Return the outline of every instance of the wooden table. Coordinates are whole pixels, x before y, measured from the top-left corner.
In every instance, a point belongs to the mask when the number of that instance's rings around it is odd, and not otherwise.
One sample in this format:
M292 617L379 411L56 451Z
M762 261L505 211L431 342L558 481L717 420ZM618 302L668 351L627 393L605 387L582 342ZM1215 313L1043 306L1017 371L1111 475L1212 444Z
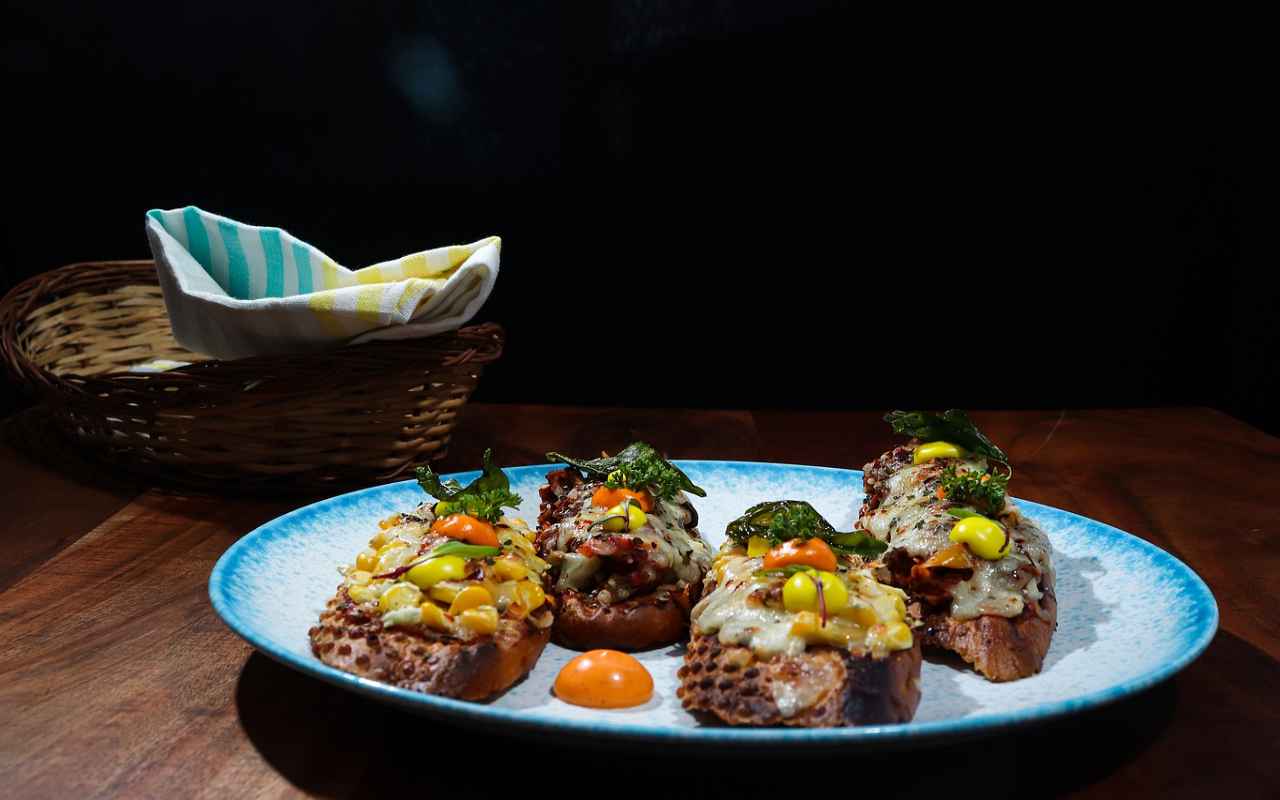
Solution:
M1280 442L1220 413L1203 409L976 413L979 424L1012 455L1016 495L1092 516L1146 538L1190 564L1211 586L1221 606L1221 629L1207 653L1177 677L1139 696L1092 712L992 739L900 754L768 762L758 755L736 766L671 750L596 751L574 742L507 740L441 724L372 703L285 668L254 652L220 623L209 605L205 581L216 558L239 536L304 500L272 502L176 495L47 465L0 443L0 514L0 796L20 798L103 795L276 797L296 794L382 796L406 789L433 797L538 795L537 786L593 795L606 785L653 787L655 798L693 791L705 797L744 793L825 798L882 788L900 793L981 786L986 797L1280 796L1280 579ZM472 469L488 444L509 464L537 462L548 448L585 453L640 437L678 457L739 458L858 467L890 445L891 438L876 414L551 408L527 406L473 406L467 410L444 469ZM22 427L11 423L5 435L13 442Z

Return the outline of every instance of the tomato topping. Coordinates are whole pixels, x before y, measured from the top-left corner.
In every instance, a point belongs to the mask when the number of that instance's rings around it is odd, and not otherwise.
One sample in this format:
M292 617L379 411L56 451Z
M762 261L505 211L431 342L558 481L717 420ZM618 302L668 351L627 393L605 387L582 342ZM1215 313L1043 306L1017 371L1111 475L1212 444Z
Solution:
M797 539L786 542L771 549L765 556L763 564L766 570L795 564L811 566L821 570L834 571L837 567L837 559L830 547L822 540L816 537L805 541Z
M629 498L635 501L645 513L653 511L653 497L646 491L635 491L624 488L610 488L602 486L593 491L592 504L606 508L609 508L621 504L623 500Z
M483 520L464 514L458 513L436 519L431 528L431 532L478 545L496 547L500 545L496 532L493 526Z

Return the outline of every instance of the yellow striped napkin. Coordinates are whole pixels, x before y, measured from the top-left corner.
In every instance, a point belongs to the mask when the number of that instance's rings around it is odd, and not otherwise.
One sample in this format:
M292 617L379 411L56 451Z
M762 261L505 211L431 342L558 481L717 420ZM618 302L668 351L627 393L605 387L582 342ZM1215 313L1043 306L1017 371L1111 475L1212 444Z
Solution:
M251 226L189 206L181 209L148 211L146 227L175 338L185 348L221 359L310 351L376 339L423 337L459 328L474 316L491 293L499 271L500 239L492 236L470 244L437 248L355 270L342 267L318 249L277 228Z

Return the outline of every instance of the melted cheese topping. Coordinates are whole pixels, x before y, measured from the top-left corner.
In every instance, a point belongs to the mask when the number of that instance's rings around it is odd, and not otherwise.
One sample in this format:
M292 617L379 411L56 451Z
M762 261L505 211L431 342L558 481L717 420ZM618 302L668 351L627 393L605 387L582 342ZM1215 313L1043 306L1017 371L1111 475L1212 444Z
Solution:
M1015 617L1022 613L1027 602L1044 596L1036 573L1051 583L1050 545L1046 536L1034 523L1021 515L1007 498L1005 507L998 516L1013 541L1013 548L1007 557L994 561L975 558L972 578L953 585L951 616L962 621L984 615ZM859 519L858 525L895 549L902 549L914 558L925 559L952 545L948 535L957 520L947 512L934 494L941 468L935 461L917 465L905 465L886 480L887 494L877 509ZM956 466L971 470L986 471L986 459L973 458L958 462Z
M869 568L858 562L844 561L838 574L849 593L848 607L832 613L825 625L812 625L813 612L791 613L778 605L768 603L762 598L787 581L785 576L755 576L763 567L763 559L748 557L740 546L726 545L704 584L704 597L692 611L691 618L697 632L704 634L717 633L722 644L748 646L761 658L799 655L810 644L843 645L852 651L881 657L890 650L910 648L910 635L896 641L886 634L890 626L905 623L905 592L877 582Z
M554 550L563 554L556 583L556 590L572 589L583 590L588 586L591 578L601 568L603 559L585 556L573 551L592 539L622 535L633 540L638 548L647 550L649 561L660 570L671 572L671 582L693 583L702 579L712 560L711 548L701 539L687 530L688 517L680 502L688 502L683 493L671 501L656 499L654 509L646 515L646 524L622 534L608 531L595 524L607 516L607 509L593 503L592 494L596 484L583 484L570 491L577 508L555 526Z

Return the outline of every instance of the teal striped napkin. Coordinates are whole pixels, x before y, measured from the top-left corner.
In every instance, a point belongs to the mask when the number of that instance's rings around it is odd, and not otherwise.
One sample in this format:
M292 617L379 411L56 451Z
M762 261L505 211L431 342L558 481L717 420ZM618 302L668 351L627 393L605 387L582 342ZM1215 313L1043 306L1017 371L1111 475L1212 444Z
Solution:
M180 209L148 211L146 228L176 340L187 349L224 359L308 351L377 339L421 337L456 329L471 319L490 295L499 270L501 240L492 236L470 244L432 249L354 270L342 267L317 248L277 228L248 225L190 206Z

